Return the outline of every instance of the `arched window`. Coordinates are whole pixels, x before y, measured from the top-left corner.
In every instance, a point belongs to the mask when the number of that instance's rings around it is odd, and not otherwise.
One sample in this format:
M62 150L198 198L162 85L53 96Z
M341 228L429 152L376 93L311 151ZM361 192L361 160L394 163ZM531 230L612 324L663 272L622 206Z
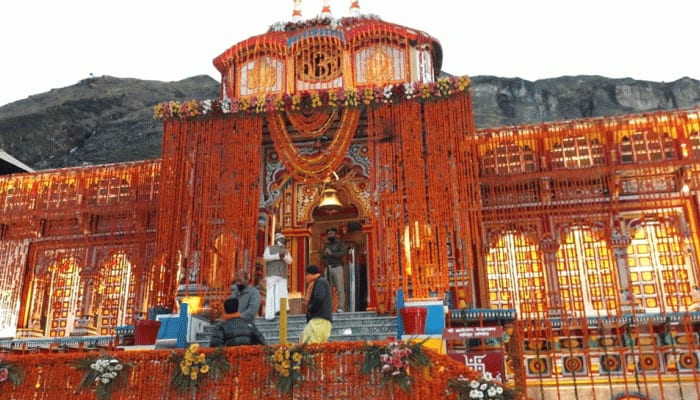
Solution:
M686 255L683 251L682 240L678 233L677 227L670 221L651 220L643 222L633 233L632 242L628 248L628 261L631 287L633 295L638 304L648 312L674 312L685 311L693 302L692 288L697 285L696 279L689 267Z
M407 72L406 51L397 46L393 46L388 44L377 44L360 49L355 54L355 63L356 85L361 85L398 82L403 82L407 81Z
M490 307L494 309L516 309L523 318L539 316L546 312L545 295L545 280L542 262L538 255L537 247L528 237L521 233L509 232L500 237L487 256L487 278Z
M605 157L603 147L596 138L591 139L585 136L573 138L564 138L561 142L554 145L551 154L551 169L585 168L605 164Z
M135 293L136 283L131 264L124 253L115 253L106 260L101 267L101 280L99 288L99 315L97 319L99 334L104 335L113 334L116 326L132 324L135 310Z
M691 146L691 156L696 159L700 159L700 132L696 131L694 131L689 135L689 139Z
M678 159L677 154L675 140L666 133L660 134L655 132L645 131L643 132L634 132L630 137L625 136L619 145L620 149L620 161L624 163L649 162Z
M261 96L270 93L278 93L283 90L284 74L284 64L281 60L267 56L262 56L248 61L240 66L239 91L241 96L257 95Z
M100 206L115 205L113 204L124 203L131 200L134 195L130 184L127 180L120 177L104 177L94 184L92 186L89 195L88 203Z
M521 146L512 142L511 144L502 144L486 152L480 163L481 176L498 175L504 175L517 174L527 172L534 172L537 168L535 155L529 146Z
M581 226L572 228L565 237L558 251L556 264L557 276L563 312L569 316L574 317L608 315L616 312L618 307L615 272L613 268L612 256L605 242L588 227Z

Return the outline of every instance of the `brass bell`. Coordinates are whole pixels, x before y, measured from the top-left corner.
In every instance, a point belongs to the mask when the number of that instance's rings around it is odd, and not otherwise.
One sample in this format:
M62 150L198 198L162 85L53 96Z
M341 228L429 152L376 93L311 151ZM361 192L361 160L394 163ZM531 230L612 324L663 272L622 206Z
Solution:
M326 212L333 213L338 212L342 208L342 204L337 196L337 190L333 188L328 187L322 190L321 196L321 200L319 204L318 209Z

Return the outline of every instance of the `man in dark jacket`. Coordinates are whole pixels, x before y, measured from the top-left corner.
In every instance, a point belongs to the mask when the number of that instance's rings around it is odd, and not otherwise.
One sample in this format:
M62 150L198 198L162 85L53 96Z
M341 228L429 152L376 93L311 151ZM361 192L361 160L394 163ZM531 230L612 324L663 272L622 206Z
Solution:
M308 265L305 270L305 280L307 284L305 291L304 300L307 310L306 316L307 324L304 329L300 338L300 343L322 343L327 341L330 335L332 327L332 302L330 285L327 279L321 275L317 266L313 265Z
M240 269L236 271L236 278L231 287L231 297L238 298L238 309L240 313L240 318L249 323L253 323L260 310L261 304L261 296L257 288L250 284L250 280L249 271L246 269Z
M254 324L245 321L238 316L238 299L231 297L224 302L224 313L221 320L215 326L210 341L210 347L247 345L260 344L264 345L265 341L263 336Z

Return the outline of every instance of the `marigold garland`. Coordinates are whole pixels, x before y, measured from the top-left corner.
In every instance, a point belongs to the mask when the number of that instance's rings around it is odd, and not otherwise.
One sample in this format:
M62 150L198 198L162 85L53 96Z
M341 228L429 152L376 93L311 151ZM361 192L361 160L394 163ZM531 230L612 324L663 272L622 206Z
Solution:
M443 77L432 83L408 82L401 84L392 84L380 87L367 87L358 91L353 88L322 91L305 91L289 95L247 96L236 99L192 100L181 102L173 101L160 103L154 107L154 118L167 120L180 118L185 119L209 115L226 114L262 114L275 111L292 111L304 108L329 108L344 107L349 108L370 107L384 104L397 103L407 100L415 99L420 102L427 102L449 97L470 90L470 78L465 77Z
M301 344L293 347L285 345L276 348L272 347L266 347L266 353L269 355L273 365L273 373L277 376L276 386L280 392L286 393L290 391L294 385L300 384L303 379L302 368L313 368L313 358L311 354L305 351L305 345Z
M128 371L132 365L120 362L118 359L107 354L103 354L101 357L97 358L92 357L78 360L72 365L79 370L85 370L85 374L79 384L79 389L86 389L94 386L96 394L97 400L107 400L111 399L111 395L114 390L125 386L128 381Z
M184 354L172 353L172 360L176 365L171 380L171 385L175 387L179 392L184 392L188 390L195 392L205 378L219 379L232 368L222 351L222 346L207 356L204 352L199 352L199 344L193 343L185 350Z
M401 341L392 341L385 345L377 346L370 342L363 347L364 358L360 373L369 374L376 370L381 371L384 383L389 385L396 384L405 392L409 392L412 379L409 374L409 367L429 367L431 363L428 357L422 350L422 345L426 342L424 341L413 343Z

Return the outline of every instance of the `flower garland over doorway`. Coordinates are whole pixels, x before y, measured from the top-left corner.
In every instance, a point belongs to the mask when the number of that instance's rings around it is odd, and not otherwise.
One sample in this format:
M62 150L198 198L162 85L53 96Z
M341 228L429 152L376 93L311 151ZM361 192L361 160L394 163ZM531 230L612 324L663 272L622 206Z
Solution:
M281 162L289 174L299 181L309 183L319 183L331 175L339 166L346 154L357 129L360 115L360 109L352 109L346 108L341 111L339 125L331 141L321 149L310 154L303 154L300 148L295 143L292 136L287 128L284 112L267 113L267 123L274 146ZM307 127L307 129L318 131L321 127L313 128ZM325 119L317 120L325 124Z

